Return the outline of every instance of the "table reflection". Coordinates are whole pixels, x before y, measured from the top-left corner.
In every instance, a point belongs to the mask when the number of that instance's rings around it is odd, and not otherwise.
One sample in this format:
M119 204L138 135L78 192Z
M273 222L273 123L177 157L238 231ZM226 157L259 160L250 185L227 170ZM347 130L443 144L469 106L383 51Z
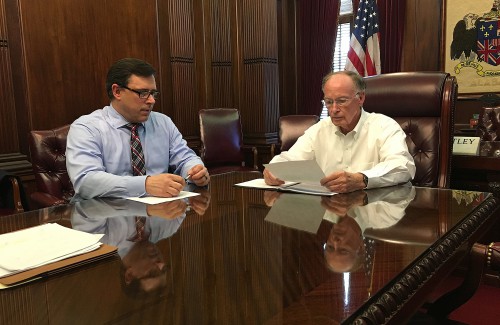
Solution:
M186 212L191 209L200 215L204 214L210 202L210 193L205 189L199 189L200 195L181 200L176 200L152 205L125 199L107 199L75 200L71 217L71 224L74 229L90 233L103 234L102 243L116 247L122 262L120 273L121 284L124 292L133 297L140 297L144 295L159 295L167 285L167 271L170 267L171 261L162 254L158 246L158 242L167 239L176 233L186 217Z
M365 233L365 229L378 229L391 227L404 217L406 209L415 196L415 190L412 185L386 188L363 192L356 192L346 195L336 195L332 197L324 197L321 204L326 207L325 220L331 221L331 225L324 252L327 264L333 272L348 272L357 270L369 259L364 256L372 249L367 249L371 242Z
M71 218L72 228L90 233L103 234L102 242L117 247L122 263L120 274L122 286L125 292L134 296L139 296L143 294L154 294L159 292L167 285L166 274L169 261L167 262L157 246L159 241L170 237L176 233L185 218L188 205L184 200L177 200L152 206L125 199L96 199L86 201L76 202ZM150 215L153 210L156 215ZM138 232L142 234L138 238Z
M348 272L355 271L361 267L365 261L366 246L370 241L365 238L365 230L387 228L397 223L405 214L405 210L415 197L415 188L408 184L398 186L321 197L307 195L283 193L272 191L266 191L263 198L267 205L272 207L266 219L287 226L309 230L314 228L309 228L312 222L318 221L318 217L322 219L318 225L317 233L324 243L324 256L327 267L334 272Z
M0 292L0 302L4 311L0 316L0 323L43 323L66 324L78 319L90 324L119 323L192 324L351 324L360 319L379 319L370 312L390 318L397 315L410 303L418 307L450 269L456 266L467 251L467 244L475 241L493 220L498 201L488 194L468 193L466 197L457 191L403 186L362 191L326 197L262 191L258 189L236 188L234 184L263 176L258 173L229 173L213 176L210 188L198 189L202 195L168 204L149 206L135 201L102 199L77 202L72 205L25 213L0 220L0 231L8 232L47 222L54 222L85 231L105 234L103 242L118 247L118 254L104 260ZM144 224L145 242L135 242L136 220L141 217L146 219ZM387 303L388 296L397 297Z

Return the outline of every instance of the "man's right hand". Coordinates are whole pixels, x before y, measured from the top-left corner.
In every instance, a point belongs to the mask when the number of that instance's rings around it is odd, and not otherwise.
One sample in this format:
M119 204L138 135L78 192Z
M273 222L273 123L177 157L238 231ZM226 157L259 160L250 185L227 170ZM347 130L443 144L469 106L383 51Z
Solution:
M281 185L285 183L284 181L274 176L269 170L265 169L264 169L263 173L265 182L267 185L278 186L276 185Z
M153 216L160 217L171 220L184 215L187 209L187 203L183 200L175 200L173 201L160 203L158 204L147 205L147 210L148 216Z
M145 183L146 192L150 195L160 197L177 197L186 184L184 180L181 176L173 174L169 174L168 173L156 175L146 177L146 185Z

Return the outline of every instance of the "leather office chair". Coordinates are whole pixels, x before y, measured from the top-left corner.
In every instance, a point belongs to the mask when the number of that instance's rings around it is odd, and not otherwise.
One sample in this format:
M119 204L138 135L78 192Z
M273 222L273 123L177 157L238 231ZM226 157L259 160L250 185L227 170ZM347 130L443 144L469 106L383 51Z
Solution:
M450 183L450 172L452 152L454 120L454 112L457 95L457 85L456 78L444 72L402 72L378 75L365 78L367 86L364 107L365 111L380 113L392 117L400 124L407 135L407 142L409 150L415 160L416 168L416 174L412 184L419 186L447 188Z
M34 130L29 133L29 144L31 160L36 183L37 191L31 194L31 199L37 208L55 206L68 203L74 194L73 186L69 178L66 167L66 155L65 157L67 135L69 130L69 124L61 127L50 130Z
M201 146L200 155L210 173L217 174L233 171L257 170L257 148L243 145L243 138L239 110L232 108L215 108L213 109L203 109L199 111ZM249 152L252 156L252 162L250 166L246 166L245 159L245 153Z
M315 115L290 115L286 116L281 116L279 119L279 142L277 146L273 144L271 148L271 152L272 156L281 152L289 150L297 140L300 136L304 134L305 130L319 121L319 117Z
M23 196L24 192L16 176L9 173L0 169L0 216L10 215L24 212L23 200Z
M467 265L468 269L461 284L445 294L431 304L426 306L427 313L433 316L433 318L441 321L448 320L448 317L455 309L462 308L466 309L461 313L474 313L478 311L473 307L467 307L466 302L476 294L477 290L480 286L489 286L486 284L482 284L483 280L483 275L488 271L496 274L500 274L500 242L493 242L488 245L484 245L479 243L475 243L470 252ZM486 290L480 292L485 296L475 297L473 298L482 302L480 304L493 304L496 302L491 300L496 298L500 292L497 280L497 286L492 288L498 292L493 293ZM480 319L489 319L484 315L478 316L478 324ZM497 306L492 306L495 311Z

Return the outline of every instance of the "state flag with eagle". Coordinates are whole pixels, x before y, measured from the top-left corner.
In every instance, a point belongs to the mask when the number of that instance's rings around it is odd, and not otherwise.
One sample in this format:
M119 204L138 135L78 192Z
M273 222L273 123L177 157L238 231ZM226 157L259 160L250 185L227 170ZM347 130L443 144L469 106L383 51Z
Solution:
M469 63L477 60L477 62L484 62L493 66L500 66L500 0L494 0L493 5L490 11L481 15L470 12L464 15L463 19L457 22L453 30L453 38L450 47L450 56L451 60L458 60L463 63Z

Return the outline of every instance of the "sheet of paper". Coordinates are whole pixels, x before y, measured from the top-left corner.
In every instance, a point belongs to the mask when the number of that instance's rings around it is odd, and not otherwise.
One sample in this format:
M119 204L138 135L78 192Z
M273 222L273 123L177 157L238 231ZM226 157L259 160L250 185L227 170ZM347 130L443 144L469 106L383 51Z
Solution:
M297 183L297 184L281 189L284 191L307 194L325 196L332 196L339 193L333 192L332 192L323 186L319 184L301 183Z
M297 182L285 182L285 184L280 186L276 186L268 185L266 184L264 179L262 178L257 178L259 179L255 179L248 181L240 183L234 184L236 186L251 188L267 189L276 190L280 189L282 187L291 186L289 185L297 184Z
M261 179L256 179L240 183L234 184L236 186L250 188L265 189L299 193L324 196L332 196L338 193L332 192L327 189L319 184L315 184L294 182L286 181L283 185L275 186L267 185L262 177Z
M268 169L272 174L284 181L299 182L305 182L313 184L319 184L321 179L325 176L323 172L315 160L305 160L303 161L294 161L280 162L269 164L264 164L264 167Z
M90 234L65 227L57 224L50 223L6 234L0 235L0 272L3 276L49 263L82 253L90 250L97 249L100 245L99 241L104 234Z
M316 234L325 214L326 209L321 206L321 197L303 194L291 194L283 193L275 202L265 218L266 221L275 223L283 226L300 230Z
M175 197L168 198L156 197L152 196L142 197L131 197L127 198L127 199L144 203L149 204L157 204L186 198L194 196L201 195L198 193L185 191L181 191L179 195Z
M68 254L59 256L55 258L45 261L42 262L42 263L30 266L23 269L14 270L10 270L0 267L0 278L13 275L19 273L32 269L51 263L57 262L71 257L87 253L98 249L101 245L101 243L97 243L97 244L92 245L81 250L78 250Z

